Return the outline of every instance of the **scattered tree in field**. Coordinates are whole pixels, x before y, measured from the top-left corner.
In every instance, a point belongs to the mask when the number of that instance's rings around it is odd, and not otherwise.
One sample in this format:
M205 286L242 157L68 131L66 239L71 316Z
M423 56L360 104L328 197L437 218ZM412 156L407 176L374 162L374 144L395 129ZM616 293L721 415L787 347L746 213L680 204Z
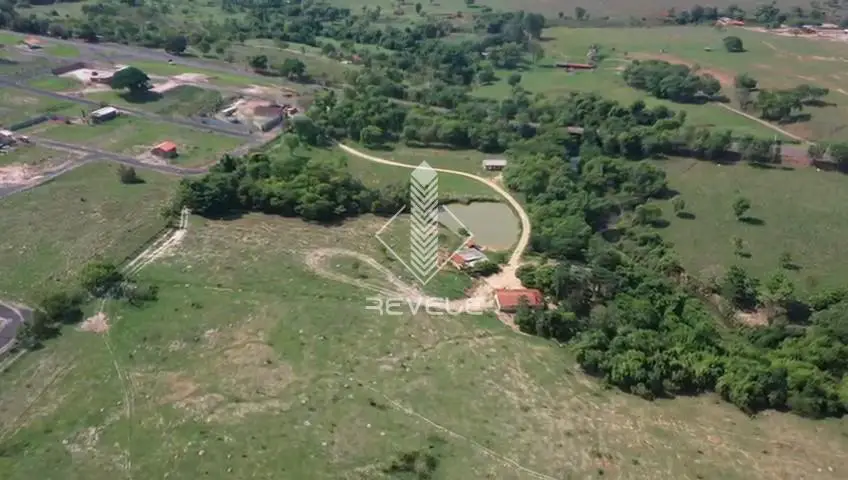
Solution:
M362 129L360 135L360 140L365 146L372 147L381 145L385 139L383 130L376 126L370 125Z
M743 239L737 236L733 236L731 239L731 242L734 248L734 255L741 257L748 257L750 256L744 247L745 247Z
M150 88L150 78L141 70L135 67L130 66L115 73L110 84L111 88L116 89L128 89L131 94L146 93Z
M793 258L790 252L785 251L780 254L779 260L779 264L780 268L787 270L791 270L795 268L795 265L793 261Z
M740 220L744 217L745 213L751 208L751 203L747 198L743 197L737 197L734 201L732 205L733 211L736 218Z
M481 84L486 85L490 84L496 80L496 76L494 70L491 65L487 65L481 69L478 73L478 80Z
M757 280L749 275L742 267L732 265L722 280L722 294L724 298L731 302L735 307L747 310L756 307L758 296L758 288L759 284Z
M811 160L816 161L821 161L826 153L828 148L827 144L820 142L816 143L811 143L808 147L807 153Z
M105 296L114 290L124 279L117 266L111 263L97 261L88 264L84 267L80 275L80 283L83 289L95 297L101 297Z
M196 48L202 53L200 54L206 55L211 51L212 47L210 43L204 39L198 43L197 42Z
M633 221L635 225L650 225L654 224L662 218L662 211L657 205L639 205L634 211Z
M581 21L587 18L586 12L587 14L587 12L585 8L579 6L574 8L575 18L579 21Z
M117 171L120 182L124 184L133 184L142 183L142 179L138 175L134 167L122 165L119 165Z
M188 41L186 37L181 35L175 35L170 37L166 40L165 47L165 51L172 54L179 54L183 53L186 49L188 45Z
M519 74L517 73L513 73L508 77L507 82L508 84L513 87L517 86L521 81L523 77Z
M684 199L680 196L676 196L672 201L673 210L676 215L679 216L685 212L686 207L686 203Z
M770 316L782 314L786 309L789 304L794 298L795 289L794 285L786 276L784 272L778 271L773 274L765 281L760 289L758 297L758 302L769 310Z
M723 43L727 51L733 53L744 52L744 46L742 41L739 37L733 36L728 36L723 39Z
M250 57L249 62L250 67L257 71L263 71L267 70L268 66L268 57L265 55L258 55Z
M542 14L536 13L524 13L524 28L533 39L538 40L541 38L541 33L545 26L545 18Z
M302 80L306 75L306 65L301 60L292 58L286 58L278 70L282 76L295 80Z
M743 74L736 75L734 79L734 86L737 88L741 88L749 90L757 89L758 81L746 73L741 73Z
M415 12L420 15L423 7L421 3L419 2L415 4Z

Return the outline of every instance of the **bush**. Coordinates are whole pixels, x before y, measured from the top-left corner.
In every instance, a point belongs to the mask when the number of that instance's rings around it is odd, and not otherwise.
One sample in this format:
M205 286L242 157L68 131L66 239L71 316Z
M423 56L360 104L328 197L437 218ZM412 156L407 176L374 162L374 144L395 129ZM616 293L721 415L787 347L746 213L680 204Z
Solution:
M744 50L744 46L742 41L739 37L733 36L728 36L723 39L723 43L728 52L734 53L743 52Z
M117 172L120 182L124 184L134 184L143 183L143 181L137 174L136 170L132 167L123 165L119 165Z

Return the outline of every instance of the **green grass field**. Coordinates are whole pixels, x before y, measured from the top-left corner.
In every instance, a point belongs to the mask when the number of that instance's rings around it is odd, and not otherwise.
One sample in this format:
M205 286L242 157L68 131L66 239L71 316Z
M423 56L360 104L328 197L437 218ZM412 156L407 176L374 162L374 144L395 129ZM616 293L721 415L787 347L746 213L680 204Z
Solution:
M49 139L83 145L88 145L112 152L134 155L145 153L161 142L169 140L177 144L179 155L170 162L188 167L214 163L224 154L234 149L243 143L243 139L201 131L186 127L163 123L158 123L129 116L123 116L116 119L96 125L80 124L50 124L34 127L33 133Z
M272 42L261 40L251 40L242 45L234 45L230 50L234 56L236 64L247 65L250 57L258 55L267 55L270 65L281 65L285 59L290 58L301 60L306 66L307 73L314 78L324 77L335 83L343 83L345 79L345 73L353 69L360 68L354 65L344 64L336 60L329 58L322 54L320 49L306 45L292 44L285 48L280 48Z
M0 166L19 164L34 166L41 166L59 161L74 156L65 152L60 152L35 145L22 145L15 148L9 153L0 154Z
M26 85L46 91L59 92L81 87L81 83L72 78L55 76L46 76L29 80Z
M183 85L167 91L160 96L150 96L142 101L138 101L126 96L126 92L114 91L98 92L87 94L87 98L116 106L120 106L147 111L158 114L184 116L191 116L203 113L210 113L217 112L224 101L224 96L218 91L187 85Z
M799 269L788 273L800 290L810 291L845 285L848 280L845 270L837 259L842 258L841 234L848 231L848 216L841 208L843 197L848 201L848 192L844 187L844 178L839 174L807 168L790 171L756 168L749 165L723 166L686 159L672 159L658 162L668 173L670 188L679 191L694 219L676 219L669 204L663 204L669 227L660 231L674 244L688 272L705 277L723 273L730 265L739 264L761 278L779 269L779 255L788 251ZM745 196L753 205L748 215L761 221L762 225L739 222L735 219L731 206L736 196ZM734 254L733 236L741 238L751 258L741 258Z
M21 90L6 87L8 88L0 88L0 125L9 126L27 119L40 115L51 113L61 113L69 110L73 110L75 104L69 101L53 99L48 97L29 94Z
M278 86L283 83L272 77L261 77L263 78L245 76L234 74L176 64L172 65L164 62L146 61L132 61L127 64L138 68L149 74L154 75L170 76L186 73L193 73L202 74L210 77L209 82L214 85L219 85L227 87L248 87L252 85L269 86ZM249 73L246 69L244 73Z
M97 163L80 167L38 188L0 200L0 222L3 226L3 240L0 246L0 261L4 266L4 273L0 278L0 296L7 299L16 298L31 302L44 290L71 282L86 262L99 258L121 261L161 229L164 224L158 213L173 191L176 179L145 170L137 172L146 183L135 185L123 185L119 181L113 164Z
M140 273L142 279L162 286L158 302L140 310L112 303L105 306L111 327L107 336L70 329L42 351L28 355L0 378L1 476L8 480L38 479L191 478L307 478L311 479L422 478L384 473L402 454L430 453L435 460L433 479L628 478L676 479L691 478L764 479L809 477L837 479L848 465L844 421L811 422L774 412L754 420L710 397L688 398L651 403L610 391L576 371L567 351L540 339L514 334L490 316L379 315L366 309L366 291L317 276L305 265L304 256L316 248L341 246L376 256L371 235L379 222L367 217L328 229L294 220L250 215L234 221L192 220L187 236L175 250Z
M787 37L736 29L721 32L709 27L665 27L661 28L584 28L578 29L556 28L546 30L545 35L551 39L543 43L546 56L537 67L523 73L522 86L530 91L560 94L570 91L596 91L605 96L627 102L646 97L643 93L628 87L620 77L620 72L632 58L660 58L673 63L698 64L703 71L714 75L727 86L722 92L733 100L732 78L739 73L749 73L760 81L763 88L790 88L802 83L810 83L829 88L832 92L826 99L832 106L804 109L812 118L804 123L781 126L792 133L811 139L848 139L845 128L848 123L848 94L845 89L847 78L843 66L848 57L840 43ZM676 110L685 110L692 124L730 128L736 132L772 136L776 132L716 105L684 105L647 98L649 104L662 103ZM596 71L570 74L560 69L541 67L563 61L584 62L587 50L591 44L598 44L606 56ZM508 94L507 73L501 73L499 82L479 89L482 95L500 97ZM722 38L731 34L741 37L747 52L734 54L726 52L722 45Z

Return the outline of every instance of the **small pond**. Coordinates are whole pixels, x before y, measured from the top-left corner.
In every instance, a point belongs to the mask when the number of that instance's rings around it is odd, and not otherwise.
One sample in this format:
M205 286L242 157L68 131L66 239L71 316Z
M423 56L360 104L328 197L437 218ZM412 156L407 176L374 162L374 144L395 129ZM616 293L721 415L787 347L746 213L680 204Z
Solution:
M520 233L520 223L518 217L506 204L489 202L478 202L465 205L456 203L445 206L454 215L452 216L442 210L439 221L449 228L456 229L460 227L454 216L458 219L473 236L476 242L485 247L492 250L506 250L512 247L517 240Z

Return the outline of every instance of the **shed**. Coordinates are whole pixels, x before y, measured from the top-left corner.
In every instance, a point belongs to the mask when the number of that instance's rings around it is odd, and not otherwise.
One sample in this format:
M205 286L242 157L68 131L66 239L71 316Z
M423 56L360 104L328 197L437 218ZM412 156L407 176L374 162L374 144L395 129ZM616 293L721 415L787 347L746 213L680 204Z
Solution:
M470 267L481 261L485 260L486 256L482 252L475 248L467 248L458 251L451 256L450 261L457 269L462 269Z
M96 122L101 122L110 120L118 116L118 110L113 107L104 107L90 113L90 117Z
M15 140L14 133L8 130L0 130L0 146L15 144Z
M39 49L42 47L42 43L40 39L36 37L27 37L23 42L24 45L31 49Z
M493 171L497 171L502 170L506 167L507 163L507 159L485 159L482 161L482 165L485 170Z
M178 154L177 149L177 145L170 141L165 141L155 147L150 151L155 155L164 158L175 158Z
M582 135L585 133L585 129L583 127L577 126L567 126L566 129L567 133L574 135Z
M498 309L503 312L511 313L517 311L522 299L525 298L528 304L531 308L540 308L544 306L544 298L541 292L536 289L501 289L495 291L495 299Z

